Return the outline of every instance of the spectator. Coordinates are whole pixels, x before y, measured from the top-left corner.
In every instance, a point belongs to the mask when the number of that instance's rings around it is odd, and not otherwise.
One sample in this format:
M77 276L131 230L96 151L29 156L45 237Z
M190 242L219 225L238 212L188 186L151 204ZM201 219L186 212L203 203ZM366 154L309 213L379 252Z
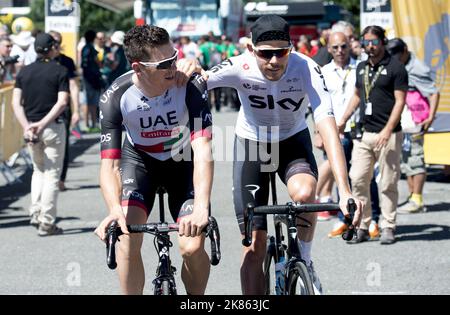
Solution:
M11 52L13 45L11 40L7 37L0 37L0 84L4 84L11 83L15 80L16 73L15 64L18 60L17 56L11 56Z
M62 229L56 226L58 183L63 162L66 131L61 116L69 100L69 83L66 69L53 60L57 53L55 48L56 42L50 34L43 33L37 35L34 45L39 57L35 62L23 68L18 74L15 88L13 92L13 108L16 116L24 131L24 136L29 148L33 164L33 173L31 183L31 205L29 210L31 217L30 224L38 227L38 236L44 236L62 234Z
M408 76L404 66L387 52L385 46L387 42L384 29L378 26L369 26L364 29L362 44L370 59L359 64L356 72L357 76L355 92L341 120L338 124L338 128L343 131L347 121L353 112L361 103L362 125L364 132L360 140L355 140L352 155L352 164L350 175L353 191L356 197L364 200L363 220L357 233L356 244L369 240L369 227L372 216L372 209L370 203L370 181L373 175L374 164L378 160L380 173L381 210L383 215L381 222L381 244L391 244L395 242L396 210L398 199L398 182L400 174L400 161L402 137L400 119L405 102L405 97L408 86Z
M408 49L406 44L401 38L396 38L389 41L387 47L392 56L396 58L405 65L408 75L408 81L409 89L407 93L407 108L413 113L420 115L422 121L416 121L419 125L420 130L404 131L404 137L402 172L406 174L410 195L408 202L403 206L398 209L399 213L414 213L424 211L423 194L423 189L426 179L426 169L424 160L423 139L423 135L431 125L434 119L438 105L440 94L431 76L430 69L412 53ZM424 106L420 106L419 101L423 101Z
M125 55L125 50L124 52L123 44L125 33L122 31L115 31L111 37L111 47L109 52L106 57L105 64L110 70L107 75L108 85L111 85L114 81L117 78L131 69Z
M201 53L197 44L191 40L189 36L184 36L180 38L181 45L181 49L184 55L184 58L191 59L199 59L201 55Z
M17 72L24 66L33 63L36 59L37 55L33 46L35 40L30 31L23 31L16 35L11 37L14 43L11 52L11 56L19 55L19 62L16 67Z
M86 98L86 105L83 109L86 128L89 132L100 131L97 127L97 111L101 92L104 86L104 84L100 70L101 64L98 58L98 52L94 47L94 41L96 37L96 33L89 29L84 35L86 43L82 50L81 57L81 66L83 70L83 82Z
M367 55L365 54L360 42L358 42L360 41L355 39L350 43L351 47L351 51L350 52L351 58L357 61L367 60Z
M69 141L70 127L75 127L78 123L80 118L79 115L79 87L78 78L74 61L72 59L61 52L62 36L59 32L53 31L48 32L55 40L55 56L54 60L66 68L68 74L70 95L69 106L67 106L63 115L62 115L66 129L66 135L63 165L58 186L60 191L66 191L65 183L69 161Z

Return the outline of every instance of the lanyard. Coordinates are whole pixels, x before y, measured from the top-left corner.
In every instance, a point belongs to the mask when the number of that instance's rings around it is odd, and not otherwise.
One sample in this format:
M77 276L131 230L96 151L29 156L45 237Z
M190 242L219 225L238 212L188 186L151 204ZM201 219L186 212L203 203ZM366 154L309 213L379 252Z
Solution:
M369 101L369 97L370 93L372 90L384 67L383 65L380 66L374 76L372 82L369 82L369 65L368 63L365 67L364 76L365 97L366 103L370 102Z
M344 76L344 78L342 78L337 70L339 69L336 69L336 73L338 76L342 81L342 94L344 94L346 85L347 83L346 81L348 76L350 73L352 69L351 69L349 65Z

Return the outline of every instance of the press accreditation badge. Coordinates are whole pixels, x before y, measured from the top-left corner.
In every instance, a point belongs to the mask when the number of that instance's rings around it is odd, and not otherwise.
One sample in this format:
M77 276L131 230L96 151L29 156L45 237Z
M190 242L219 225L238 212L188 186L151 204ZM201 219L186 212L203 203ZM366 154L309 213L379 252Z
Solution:
M372 115L372 104L373 103L369 102L367 104L366 102L365 115Z

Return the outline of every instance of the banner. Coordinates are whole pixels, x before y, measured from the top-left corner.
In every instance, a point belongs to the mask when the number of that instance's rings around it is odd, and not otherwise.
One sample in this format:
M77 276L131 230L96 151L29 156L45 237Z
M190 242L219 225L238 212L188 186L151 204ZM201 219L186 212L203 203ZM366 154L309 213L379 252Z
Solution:
M366 27L372 25L377 25L383 27L386 31L386 37L390 39L395 37L395 33L394 26L393 16L391 8L391 0L360 0L360 25L361 31Z
M77 53L78 31L80 23L80 8L78 2L75 0L45 0L45 31L48 32L52 30L55 31L60 32L62 36L62 52L66 55L70 57L77 63Z
M450 60L449 56L450 44L450 0L432 0L428 1L420 0L392 0L391 2L394 19L395 28L397 36L402 38L407 44L409 49L421 60L425 62L430 68L434 79L441 95L437 116L430 130L432 132L450 132Z

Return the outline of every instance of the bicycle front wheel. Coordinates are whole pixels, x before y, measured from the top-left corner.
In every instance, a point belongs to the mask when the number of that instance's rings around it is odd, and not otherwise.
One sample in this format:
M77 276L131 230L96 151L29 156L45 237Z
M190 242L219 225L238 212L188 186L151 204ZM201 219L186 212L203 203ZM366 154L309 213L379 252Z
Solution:
M313 284L310 276L307 269L306 265L301 261L297 261L293 267L289 271L289 277L288 281L289 295L314 295Z
M161 285L161 294L164 295L170 295L170 284L168 280L164 280Z
M265 258L263 267L265 282L265 294L267 295L271 295L271 282L270 277L271 279L270 268L273 256L271 252L270 248L268 248Z

